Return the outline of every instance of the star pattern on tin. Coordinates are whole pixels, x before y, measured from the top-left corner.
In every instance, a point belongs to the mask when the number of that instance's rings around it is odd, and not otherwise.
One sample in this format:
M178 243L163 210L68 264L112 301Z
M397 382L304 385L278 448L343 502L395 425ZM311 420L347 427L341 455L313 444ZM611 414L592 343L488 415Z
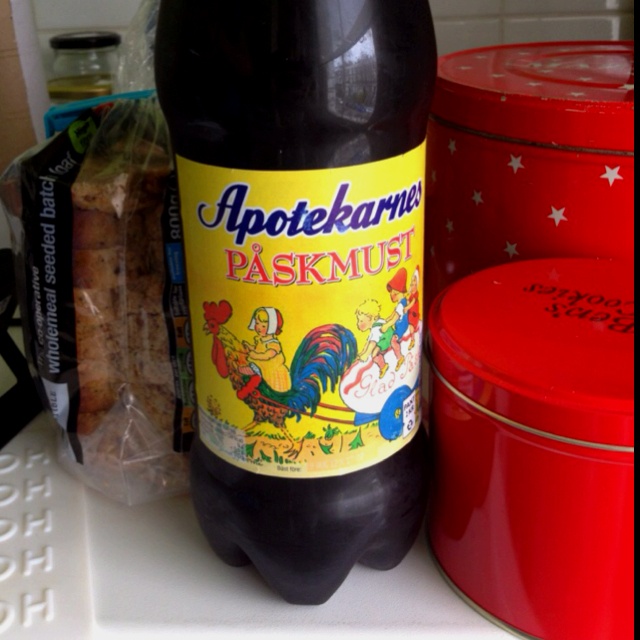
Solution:
M511 259L512 259L516 256L520 255L518 250L517 247L517 243L511 243L507 240L506 247L503 251L508 254Z
M434 184L437 180L437 174L436 170L433 170L431 173L431 179Z
M525 167L522 162L522 156L517 156L511 155L510 158L511 158L508 164L513 170L515 175L520 169L524 169Z
M552 206L552 213L548 217L551 219L553 219L557 227L564 221L568 221L565 215L566 208L558 209Z
M613 167L605 166L605 173L599 177L609 181L610 186L613 186L616 181L625 179L620 175L621 166Z
M437 189L453 187L455 200L436 215L433 226L434 246L425 245L435 259L445 261L445 246L456 245L460 235L480 236L475 242L482 243L481 233L487 239L491 231L482 225L492 222L495 212L510 214L505 209L523 205L521 199L529 200L535 211L530 211L536 233L554 243L566 234L582 233L584 226L594 227L599 223L594 212L593 223L584 209L599 196L613 203L626 196L634 175L626 160L619 157L603 158L585 170L589 173L584 189L551 195L538 204L538 194L543 191L549 178L548 171L540 162L538 156L513 140L499 150L498 164L503 163L502 174L491 175L511 201L501 196L497 201L485 177L485 163L464 135L451 130L444 130L437 139L438 181ZM566 101L591 99L591 91L619 89L615 92L619 100L625 99L624 91L631 92L626 99L633 99L634 77L624 75L601 87L600 65L576 64L571 57L557 56L561 63L535 61L537 50L517 52L521 58L513 63L521 74L518 85L524 95L545 100L548 86L553 88L552 96ZM491 260L509 263L534 256L537 249L533 234L516 232L512 229L492 234ZM477 64L472 60L475 69L482 68L487 74L489 86L503 89L505 95L495 97L505 101L511 98L507 86L501 83L502 69ZM561 274L554 270L549 275L550 281L562 281ZM571 72L571 82L564 83L566 70ZM471 78L470 72L460 72L460 79ZM528 137L527 124L523 121L524 137ZM465 162L465 171L459 171L459 162ZM605 180L610 186L609 192L600 180ZM450 181L451 171L455 171L455 180ZM606 220L600 233L606 234ZM458 211L468 213L462 218Z
M560 281L560 275L558 271L554 268L553 268L551 272L548 275L550 281L556 282Z

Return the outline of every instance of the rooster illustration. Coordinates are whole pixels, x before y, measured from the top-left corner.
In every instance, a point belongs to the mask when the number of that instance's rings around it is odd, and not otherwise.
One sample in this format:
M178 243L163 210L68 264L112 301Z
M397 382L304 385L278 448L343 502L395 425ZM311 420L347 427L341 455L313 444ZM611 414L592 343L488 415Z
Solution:
M303 415L314 415L324 392L335 389L344 373L356 359L358 349L355 337L350 330L340 324L328 324L314 328L307 333L298 347L287 371L290 378L284 390L275 388L258 372L255 362L251 361L251 345L241 341L224 325L232 315L231 305L224 300L219 303L207 302L203 303L205 323L203 330L213 338L212 361L220 376L229 379L236 394L253 412L253 420L243 428L246 432L261 423L267 422L280 429L290 445L284 454L295 460L303 449L304 439L296 440L289 431L286 424L287 419L294 418L299 421Z

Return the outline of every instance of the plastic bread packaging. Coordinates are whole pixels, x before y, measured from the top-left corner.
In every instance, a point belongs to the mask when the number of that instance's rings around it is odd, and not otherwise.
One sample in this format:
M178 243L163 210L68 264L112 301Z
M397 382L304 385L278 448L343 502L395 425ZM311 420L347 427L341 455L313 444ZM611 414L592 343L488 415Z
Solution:
M193 432L191 424L193 409L186 296L177 193L166 125L154 95L143 99L116 99L85 111L55 137L17 159L0 178L0 198L9 222L17 265L20 305L27 357L46 409L59 426L59 457L64 467L88 485L115 500L131 505L188 492L188 451Z
M138 8L127 28L119 48L118 67L114 83L118 92L128 92L146 90L155 88L154 60L155 37L160 0L141 0Z

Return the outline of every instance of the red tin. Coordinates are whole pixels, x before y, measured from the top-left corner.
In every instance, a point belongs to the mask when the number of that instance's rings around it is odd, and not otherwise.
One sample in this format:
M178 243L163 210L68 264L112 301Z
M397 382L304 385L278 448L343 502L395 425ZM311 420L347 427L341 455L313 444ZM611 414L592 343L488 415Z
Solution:
M634 42L568 42L523 44L462 51L441 57L429 129L426 188L428 265L425 284L425 300L428 305L438 291L460 277L499 263L542 257L601 257L631 259L634 249Z
M448 580L468 602L501 625L522 636L550 640L631 640L634 627L634 296L633 268L621 261L567 258L531 260L488 268L455 282L436 298L429 315L429 343L432 377L430 421L434 475L428 526L430 548Z

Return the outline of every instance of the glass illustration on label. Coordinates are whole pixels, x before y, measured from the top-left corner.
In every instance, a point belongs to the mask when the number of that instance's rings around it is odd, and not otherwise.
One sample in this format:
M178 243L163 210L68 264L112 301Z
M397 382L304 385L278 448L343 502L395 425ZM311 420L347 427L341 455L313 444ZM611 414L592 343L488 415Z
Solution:
M193 332L200 437L210 449L228 462L262 474L313 477L342 474L372 465L400 450L415 434L420 423L420 371L423 322L419 297L423 252L423 178L425 145L407 154L363 167L283 173L233 170L210 167L179 158L191 313L195 328L202 319L202 330Z

